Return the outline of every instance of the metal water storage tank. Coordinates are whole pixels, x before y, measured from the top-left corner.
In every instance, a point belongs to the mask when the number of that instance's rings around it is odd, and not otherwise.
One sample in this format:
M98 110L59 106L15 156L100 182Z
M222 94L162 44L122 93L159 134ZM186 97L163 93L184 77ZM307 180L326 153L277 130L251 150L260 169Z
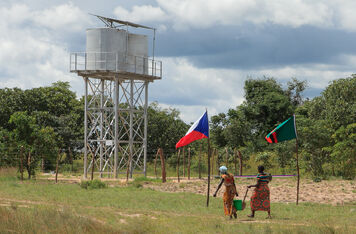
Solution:
M115 70L117 65L117 59L123 61L123 56L126 52L127 42L127 35L126 31L116 29L112 28L95 28L91 29L87 29L86 48L87 57L86 58L86 66L87 70ZM119 58L116 57L119 56Z
M148 68L148 41L147 36L143 35L128 33L126 31L113 28L95 28L91 29L87 29L86 56L86 70L114 70L132 72L143 74L147 74Z
M128 70L126 71L142 74L147 74L148 70L148 39L146 35L134 34L130 33L128 37Z

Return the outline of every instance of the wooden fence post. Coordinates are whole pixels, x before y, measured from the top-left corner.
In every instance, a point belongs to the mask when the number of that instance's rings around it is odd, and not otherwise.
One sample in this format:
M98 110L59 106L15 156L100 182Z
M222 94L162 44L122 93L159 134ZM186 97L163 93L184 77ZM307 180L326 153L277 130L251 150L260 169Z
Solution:
M92 152L92 167L91 176L91 180L95 179L94 178L94 172L95 164L94 166L95 162L95 156Z
M201 142L199 156L199 162L198 167L199 179L201 179L201 158L203 142Z
M20 169L21 177L21 181L23 181L23 152L24 150L22 145L21 147L20 162Z
M234 152L234 174L236 177L237 173L237 152L235 147Z
M211 154L212 158L211 165L211 174L213 177L214 173L214 157L216 149L212 149L212 153Z
M179 163L180 153L180 149L178 150L177 163L177 176L178 182L180 182L179 171Z
M56 184L58 180L58 176L59 164L61 152L61 150L59 150L57 157L56 168L55 182Z
M225 163L226 165L224 166L228 167L228 159L229 155L228 152L228 148L227 147L225 148L226 154Z
M31 152L29 152L28 155L28 162L27 160L28 166L28 179L31 179L31 161L32 157L31 156Z
M183 155L182 153L183 161L183 179L185 176L185 147L183 147Z
M159 178L157 176L157 172L156 168L157 158L160 151L160 148L158 148L155 158L154 163L154 170L156 178Z
M160 153L161 165L162 179L162 183L165 183L166 181L166 175L165 164L165 160L163 152L163 149L161 148L159 149Z
M188 149L188 166L187 170L188 176L188 180L190 180L190 166L191 162L190 157L191 157L190 152L190 146Z
M242 168L243 164L242 166L243 160L242 155L239 149L238 151L239 162L240 166L239 164L239 172L241 177L242 173Z
M43 174L44 172L44 156L42 156L41 161L41 168Z
M68 147L68 153L70 158L71 166L71 173L73 173L73 157L70 147Z

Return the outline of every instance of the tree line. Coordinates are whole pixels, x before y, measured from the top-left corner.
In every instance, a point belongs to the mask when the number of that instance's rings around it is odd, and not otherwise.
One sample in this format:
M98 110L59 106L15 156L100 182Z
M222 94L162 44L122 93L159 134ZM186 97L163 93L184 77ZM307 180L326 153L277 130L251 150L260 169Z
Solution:
M242 104L223 113L211 117L211 133L214 144L220 148L239 149L247 160L252 154L256 161L270 168L279 168L281 173L295 172L295 159L296 147L294 141L271 144L267 143L264 137L277 126L295 113L298 138L299 153L302 158L302 169L316 180L320 180L329 176L341 176L347 179L353 179L356 175L356 74L350 77L334 80L322 91L321 95L311 99L303 98L303 91L307 88L307 83L293 78L288 82L285 88L273 78L247 79L244 86L245 100Z
M244 93L245 101L241 104L222 113L210 117L210 135L213 147L216 148L217 160L225 155L231 155L227 162L233 162L234 152L238 152L245 161L253 157L255 161L261 163L270 168L278 168L281 173L293 172L295 168L295 142L284 142L276 144L268 144L264 138L269 132L286 119L295 114L302 168L312 176L321 179L330 175L355 178L356 158L355 146L356 138L356 74L350 77L334 80L322 91L321 95L311 99L303 98L303 92L307 86L306 82L292 78L285 87L273 78L267 77L254 79L249 77L244 83ZM59 151L65 155L64 162L69 163L82 157L84 122L84 97L78 98L67 82L56 82L50 86L23 90L16 88L11 88L0 89L0 166L17 166L19 162L19 155L24 155L23 164L30 176L34 173L35 169L42 166L44 170L53 170ZM188 129L189 125L180 119L178 110L173 108L161 108L157 102L152 102L148 108L148 160L153 161L158 148L162 148L168 163L172 166L176 165L176 159L177 155L175 145ZM206 149L206 141L190 144L192 155L196 155L200 152L202 147Z

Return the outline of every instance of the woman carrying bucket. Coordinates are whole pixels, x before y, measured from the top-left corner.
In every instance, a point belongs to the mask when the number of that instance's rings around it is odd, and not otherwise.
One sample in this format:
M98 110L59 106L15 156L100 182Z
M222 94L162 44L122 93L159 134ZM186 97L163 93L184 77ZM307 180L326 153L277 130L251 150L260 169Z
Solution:
M226 216L229 215L231 220L232 218L232 214L235 218L237 218L236 209L233 205L233 200L235 195L238 196L238 195L234 181L234 178L232 174L227 173L227 169L226 166L220 166L219 170L221 174L221 180L218 186L216 191L213 196L216 197L217 193L222 185L223 184L224 184L226 189L223 196L224 212Z
M257 184L248 186L248 188L255 187L255 189L250 201L251 211L252 213L247 216L253 218L255 214L255 211L267 211L268 213L268 217L266 218L271 218L270 211L270 191L268 185L268 184L270 180L270 176L265 173L264 172L264 167L262 166L258 166L258 170L259 174L257 176Z

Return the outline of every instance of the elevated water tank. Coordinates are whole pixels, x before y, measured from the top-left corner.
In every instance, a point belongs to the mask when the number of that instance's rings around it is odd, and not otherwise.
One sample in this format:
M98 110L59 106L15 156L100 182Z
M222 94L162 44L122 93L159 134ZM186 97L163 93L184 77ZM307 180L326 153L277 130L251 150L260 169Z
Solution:
M148 55L148 41L147 36L143 35L129 33L126 31L113 28L95 28L91 29L87 29L86 54L86 70L112 70L134 72L142 74L146 74L147 67L148 63L147 59Z

